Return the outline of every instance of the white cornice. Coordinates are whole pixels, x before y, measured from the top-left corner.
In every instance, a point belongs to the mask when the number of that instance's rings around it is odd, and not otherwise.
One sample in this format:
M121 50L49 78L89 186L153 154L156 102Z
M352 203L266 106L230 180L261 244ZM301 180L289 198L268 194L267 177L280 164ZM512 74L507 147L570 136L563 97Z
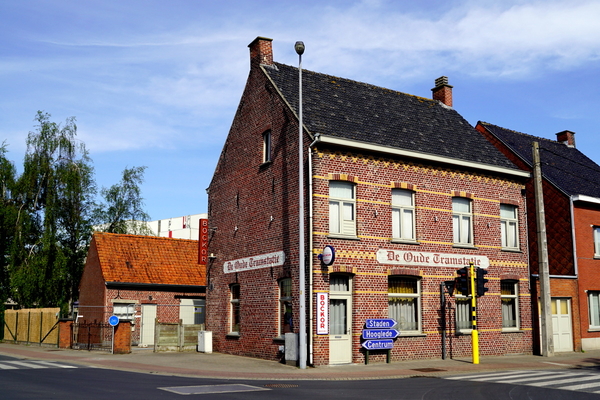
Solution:
M572 201L579 201L597 204L600 204L600 198L583 195L573 195L572 197Z
M502 174L523 177L530 177L530 173L522 170L506 168L492 165L446 157L424 153L390 147L362 142L325 135L318 135L316 141L321 143L330 144L389 154L394 155L408 157L422 160L448 164L463 167L473 168Z

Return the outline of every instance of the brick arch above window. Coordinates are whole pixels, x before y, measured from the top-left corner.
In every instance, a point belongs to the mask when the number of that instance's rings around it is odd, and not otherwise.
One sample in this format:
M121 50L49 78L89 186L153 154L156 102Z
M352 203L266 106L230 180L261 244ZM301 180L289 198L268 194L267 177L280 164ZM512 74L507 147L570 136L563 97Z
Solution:
M403 267L405 268L398 268L388 269L388 272L387 270L389 276L395 275L400 276L406 276L421 277L421 271L415 268L409 268Z
M404 182L396 182L392 181L391 183L391 187L395 189L405 189L415 191L417 190L417 185L412 184Z
M453 197L461 197L470 199L474 199L475 195L472 193L464 191L460 191L453 190L452 189L451 194Z
M330 274L337 273L356 274L357 272L357 268L355 267L350 267L343 265L333 265L335 266L330 266L328 271Z
M518 281L519 281L519 275L515 274L502 274L500 277L501 280Z
M343 173L329 173L328 176L328 180L345 181L356 183L358 183L358 177L351 175Z

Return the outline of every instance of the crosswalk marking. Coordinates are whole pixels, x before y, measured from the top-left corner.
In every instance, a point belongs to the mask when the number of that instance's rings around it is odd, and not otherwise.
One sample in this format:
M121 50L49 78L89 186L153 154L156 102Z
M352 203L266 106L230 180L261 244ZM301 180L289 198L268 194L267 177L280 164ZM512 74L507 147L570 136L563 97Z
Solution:
M39 360L28 360L24 361L8 360L2 360L0 363L0 370L28 369L37 369L60 368L78 368L71 365L61 364L56 362Z
M600 393L600 375L590 373L586 371L506 371L508 372L488 373L484 373L451 377L445 378L456 381L460 380L482 382L489 382L505 384L521 385L539 387L546 387L556 389L587 392L594 393Z

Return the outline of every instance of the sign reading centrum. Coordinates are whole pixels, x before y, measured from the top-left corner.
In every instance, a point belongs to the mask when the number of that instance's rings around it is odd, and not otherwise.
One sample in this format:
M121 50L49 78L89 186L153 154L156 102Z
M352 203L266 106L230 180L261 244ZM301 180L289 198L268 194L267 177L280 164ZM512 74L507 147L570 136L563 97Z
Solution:
M280 266L284 264L285 260L285 251L280 251L278 252L270 253L228 261L225 262L223 268L224 273L231 273L264 268Z
M488 268L489 264L489 259L485 256L438 253L431 253L415 251L404 251L384 249L379 249L376 254L377 261L382 264L421 266L448 267L460 267L469 265L469 263L473 263L475 267Z

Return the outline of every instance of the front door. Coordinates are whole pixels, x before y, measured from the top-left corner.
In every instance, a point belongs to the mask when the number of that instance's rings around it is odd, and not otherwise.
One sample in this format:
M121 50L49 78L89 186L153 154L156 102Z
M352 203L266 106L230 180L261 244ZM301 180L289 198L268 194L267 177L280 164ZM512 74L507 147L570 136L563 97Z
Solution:
M157 313L157 306L153 304L143 304L141 307L141 329L139 346L141 347L154 346L155 326L155 321Z
M352 362L352 308L351 279L349 276L339 275L330 275L330 293L329 316L330 321L329 352L329 364L347 364Z
M571 304L570 299L564 298L551 298L552 321L554 348L554 352L568 352L573 351L572 322L571 317Z

